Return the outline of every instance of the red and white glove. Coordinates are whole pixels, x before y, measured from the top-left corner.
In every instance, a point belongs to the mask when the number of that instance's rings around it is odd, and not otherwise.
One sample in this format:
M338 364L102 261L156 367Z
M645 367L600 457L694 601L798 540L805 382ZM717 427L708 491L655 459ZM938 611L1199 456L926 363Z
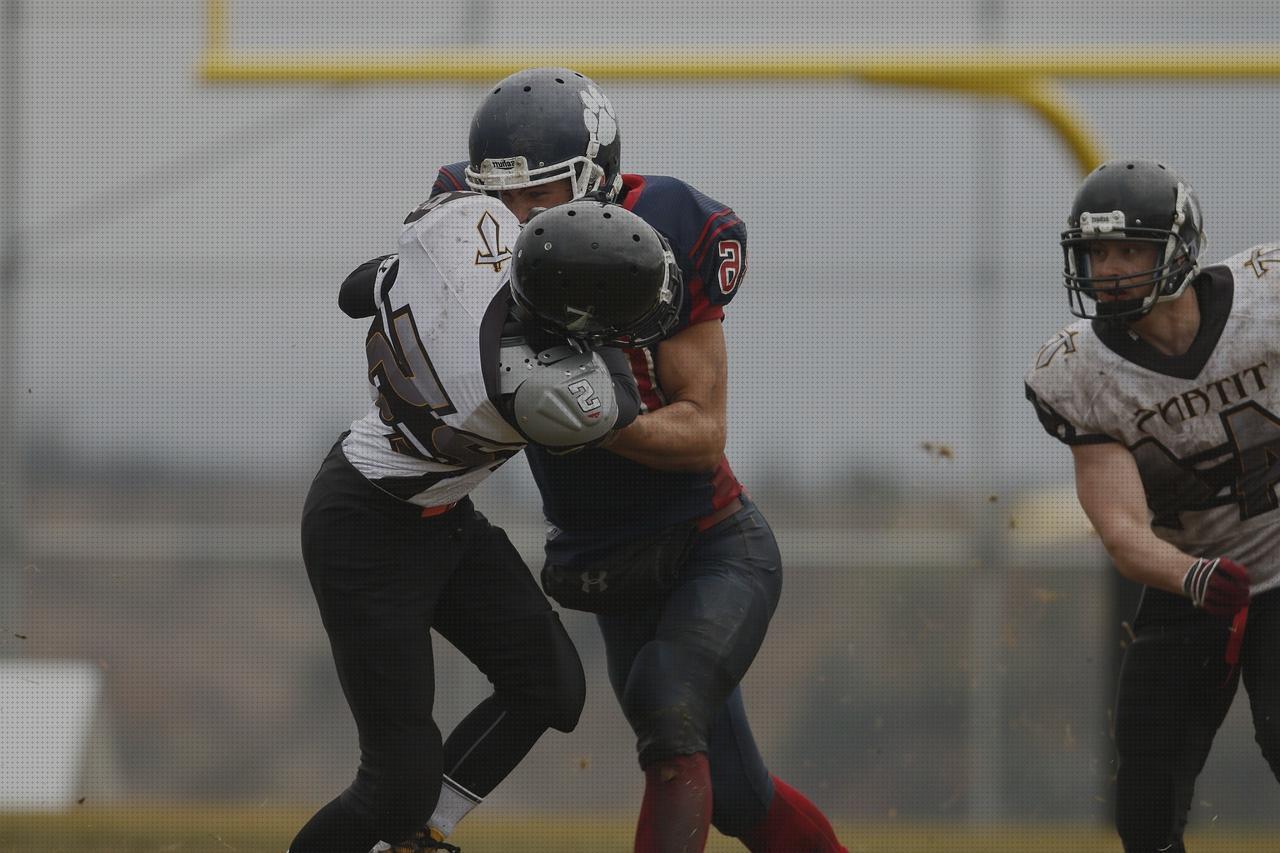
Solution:
M1229 619L1248 606L1250 598L1249 578L1244 566L1225 558L1206 559L1202 558L1195 561L1184 576L1183 589L1194 605L1218 617Z

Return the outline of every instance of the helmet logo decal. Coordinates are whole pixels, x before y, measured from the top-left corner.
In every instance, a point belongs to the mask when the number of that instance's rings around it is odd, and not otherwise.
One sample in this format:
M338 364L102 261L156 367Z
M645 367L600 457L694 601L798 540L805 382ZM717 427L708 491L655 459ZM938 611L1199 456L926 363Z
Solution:
M1198 229L1200 224L1200 214L1198 203L1192 194L1189 186L1180 182L1177 186L1177 193L1175 204L1174 230L1180 230L1181 226L1190 221L1191 225Z
M617 125L612 106L608 98L594 86L589 86L578 93L584 105L583 120L590 137L588 145L587 156L594 159L601 147L611 144L617 138Z
M501 272L503 263L511 259L510 249L502 243L499 223L488 210L484 212L476 227L483 245L483 251L477 250L475 261L475 265L490 265L494 273Z

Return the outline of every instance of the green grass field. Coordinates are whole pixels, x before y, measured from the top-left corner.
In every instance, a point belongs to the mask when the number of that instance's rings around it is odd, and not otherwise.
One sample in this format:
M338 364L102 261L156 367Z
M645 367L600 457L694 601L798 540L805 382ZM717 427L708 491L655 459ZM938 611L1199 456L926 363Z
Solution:
M224 853L230 851L283 853L293 833L309 815L307 809L150 807L119 809L82 808L57 815L0 815L0 853ZM1058 853L1066 851L1120 851L1119 844L1107 829L1023 827L982 830L936 827L857 824L841 826L841 837L852 853ZM506 815L487 819L477 815L451 839L467 853L607 853L630 851L632 827L629 819L521 820ZM1187 838L1193 853L1280 853L1280 840L1275 834L1231 835L1219 832L1199 832ZM744 850L739 844L714 834L707 851L722 853Z
M195 853L256 852L283 853L295 830L310 814L306 809L147 807L109 809L83 808L61 815L0 815L0 853ZM938 826L854 825L841 826L841 836L851 853L1010 853L1119 852L1120 846L1109 830L1074 827L1022 826L983 830ZM452 839L466 853L624 853L631 848L631 820L591 818L554 824L504 816L468 822ZM1195 853L1280 853L1280 840L1275 834L1237 835L1208 830L1189 836L1188 843ZM708 852L723 853L744 849L734 841L713 834Z

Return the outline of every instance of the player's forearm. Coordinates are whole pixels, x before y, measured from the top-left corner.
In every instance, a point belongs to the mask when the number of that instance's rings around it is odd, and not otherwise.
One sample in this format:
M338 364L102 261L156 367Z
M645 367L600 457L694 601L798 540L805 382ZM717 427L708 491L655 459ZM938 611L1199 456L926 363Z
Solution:
M1135 525L1117 525L1113 529L1102 532L1104 546L1121 574L1130 580L1183 596L1183 579L1195 558L1153 535L1149 526L1139 527Z
M723 456L725 443L725 426L720 420L690 401L675 401L654 412L639 416L631 425L617 433L615 438L604 445L608 450L631 460L655 469L677 471L710 471L716 468Z

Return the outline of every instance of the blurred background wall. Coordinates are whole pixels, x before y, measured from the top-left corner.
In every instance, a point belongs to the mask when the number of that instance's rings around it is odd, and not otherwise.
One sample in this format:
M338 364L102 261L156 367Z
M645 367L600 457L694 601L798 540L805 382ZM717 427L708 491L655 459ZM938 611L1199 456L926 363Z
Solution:
M7 531L0 656L90 662L102 675L93 749L80 787L95 797L320 803L349 782L357 743L298 554L297 521L307 484L334 437L365 409L363 324L337 311L337 284L358 261L392 250L403 214L426 196L438 165L465 158L468 122L486 84L208 85L195 73L206 30L202 4L133 0L31 0L7 3L4 21L5 313ZM1057 242L1080 173L1069 152L1038 118L1004 101L844 82L601 81L619 115L626 171L677 175L737 209L750 227L750 273L726 320L731 362L730 461L777 529L788 564L784 601L744 689L769 764L839 818L1097 820L1106 816L1113 774L1108 709L1122 633L1112 607L1113 573L1074 504L1068 450L1043 434L1023 396L1022 377L1040 345L1068 321ZM905 56L976 47L1220 45L1225 55L1280 41L1273 2L1096 2L893 0L701 3L645 0L603 7L557 2L233 0L228 39L247 50L377 51L465 46L495 52L645 49L656 58L791 47L838 54L901 49ZM1213 259L1278 236L1280 84L1173 82L1067 84L1067 94L1109 154L1164 159L1200 191ZM574 735L549 735L492 799L492 808L631 811L640 798L630 733L608 690L596 629L585 615L565 613L591 677L588 713ZM1192 820L1276 821L1275 790L1238 702L1201 780ZM475 503L509 531L532 565L540 565L540 504L521 458L480 488ZM468 664L439 642L439 720L447 729L488 687Z

